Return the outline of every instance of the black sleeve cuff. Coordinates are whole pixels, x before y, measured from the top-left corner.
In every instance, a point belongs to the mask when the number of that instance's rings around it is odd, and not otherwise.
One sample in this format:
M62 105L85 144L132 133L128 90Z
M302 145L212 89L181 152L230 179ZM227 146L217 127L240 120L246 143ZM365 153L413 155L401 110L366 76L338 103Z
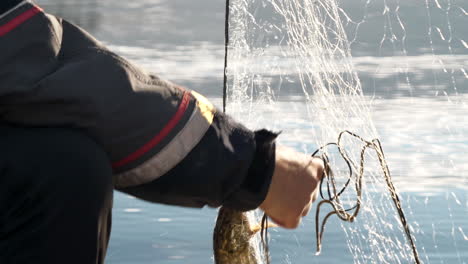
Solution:
M279 134L263 129L261 130L255 131L255 142L256 148L254 157L248 171L248 174L237 192L231 195L228 200L224 202L224 206L242 211L252 210L260 206L261 203L265 200L271 181L274 172L275 164L275 154L276 146L275 141L278 135Z

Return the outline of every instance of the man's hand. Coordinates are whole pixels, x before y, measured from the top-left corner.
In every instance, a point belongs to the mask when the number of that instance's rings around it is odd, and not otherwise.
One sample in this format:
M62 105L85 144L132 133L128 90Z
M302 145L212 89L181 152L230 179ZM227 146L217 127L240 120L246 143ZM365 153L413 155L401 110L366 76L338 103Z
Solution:
M282 146L277 146L276 153L276 162L273 177L266 198L260 207L273 221L282 227L287 228L296 228L302 220L300 219L309 212L311 204L317 197L320 180L323 176L324 166L323 161L319 158L311 158L310 156L303 154Z

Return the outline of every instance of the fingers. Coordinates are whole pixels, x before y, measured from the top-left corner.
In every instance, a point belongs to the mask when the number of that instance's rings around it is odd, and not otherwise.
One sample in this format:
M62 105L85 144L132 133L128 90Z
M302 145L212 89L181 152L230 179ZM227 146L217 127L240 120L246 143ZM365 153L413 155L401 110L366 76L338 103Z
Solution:
M294 229L298 227L301 222L302 218L303 217L296 217L298 218L292 219L290 220L285 222L279 223L274 220L274 218L271 219L280 226L287 229Z
M282 215L280 216L281 220L278 219L273 216L269 216L275 223L284 228L290 229L294 229L298 227L302 220L302 218L306 216L310 211L312 205L312 201L311 200L302 208L302 212L301 210L293 210L292 207L290 211L284 211Z
M309 203L304 209L302 213L302 217L306 216L310 210L311 206L311 203Z
M306 216L311 208L311 204L317 197L317 190L319 182L323 176L324 166L323 160L319 158L313 158L286 148L277 148L276 154L276 161L274 173L266 199L260 206L275 223L282 227L290 229L296 228L300 224L302 217Z
M312 166L314 166L316 170L316 172L315 173L319 181L324 177L325 164L324 163L323 159L322 159L318 157L312 157L312 162L311 160Z

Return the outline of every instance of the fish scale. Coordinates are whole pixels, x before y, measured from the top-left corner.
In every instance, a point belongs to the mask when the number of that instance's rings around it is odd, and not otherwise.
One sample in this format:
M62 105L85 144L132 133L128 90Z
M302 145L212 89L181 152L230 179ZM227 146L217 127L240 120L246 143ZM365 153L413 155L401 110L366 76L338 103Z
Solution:
M222 206L219 211L213 235L213 247L215 264L256 264L265 263L267 262L262 260L268 256L268 252L261 254L259 249L252 240L255 234L259 231L258 224L252 224L247 215L247 212L243 212L231 209Z

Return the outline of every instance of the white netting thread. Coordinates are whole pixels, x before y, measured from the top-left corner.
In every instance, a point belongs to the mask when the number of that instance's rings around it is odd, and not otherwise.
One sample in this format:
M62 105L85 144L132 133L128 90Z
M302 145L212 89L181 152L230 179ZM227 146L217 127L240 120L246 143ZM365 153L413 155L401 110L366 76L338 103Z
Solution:
M379 136L372 122L369 105L372 98L364 96L360 81L352 63L350 46L359 44L360 29L368 22L368 7L378 1L361 2L363 12L362 17L352 18L335 0L293 0L289 1L269 0L239 0L231 2L230 39L228 73L230 79L228 93L228 112L254 127L267 127L285 131L284 137L300 134L302 138L293 138L296 142L301 140L305 144L295 146L310 153L312 148L335 140L339 132L346 129L369 139ZM444 96L451 102L466 105L459 93L458 84L468 77L465 69L466 63L453 63L455 41L458 53L468 48L462 36L454 34L450 18L453 12L467 17L466 9L452 1L425 1L423 7L426 13L431 63L441 67L432 70L436 89L425 89L419 86L416 77L411 75L408 70L415 56L411 55L427 51L407 50L408 34L400 12L400 1L383 0L382 7L383 29L382 36L378 43L378 56L399 56L401 61L395 68L396 75L395 88L410 96L417 94ZM355 263L408 263L412 261L411 251L404 236L402 228L387 192L376 193L386 189L374 156L366 156L366 160L373 160L366 168L363 202L364 208L357 221L359 225L342 225ZM406 205L405 211L408 215L415 236L424 234L417 221L412 220L412 209ZM445 12L446 32L433 22L433 13L442 16L437 10ZM361 144L349 140L347 144L352 158L357 161ZM277 113L288 112L294 122L275 118ZM421 245L421 257L429 262L425 247ZM309 138L298 132L300 125L308 132ZM289 94L297 93L298 97L290 96L283 99L284 89ZM293 101L306 102L305 109L299 106ZM449 85L440 85L443 80L449 80ZM381 67L375 67L375 74L381 72ZM349 203L355 197L348 195ZM335 161L336 167L340 167L339 161ZM434 32L438 37L436 46ZM326 245L327 236L325 231L324 240Z

